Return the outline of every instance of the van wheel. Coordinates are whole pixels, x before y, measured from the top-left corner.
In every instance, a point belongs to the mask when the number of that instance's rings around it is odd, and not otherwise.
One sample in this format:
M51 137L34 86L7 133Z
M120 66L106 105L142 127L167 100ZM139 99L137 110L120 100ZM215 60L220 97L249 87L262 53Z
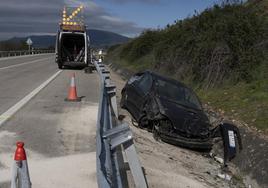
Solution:
M91 67L86 67L84 70L85 73L88 74L92 73L93 71Z
M61 69L63 68L63 65L60 63L58 63L58 68Z

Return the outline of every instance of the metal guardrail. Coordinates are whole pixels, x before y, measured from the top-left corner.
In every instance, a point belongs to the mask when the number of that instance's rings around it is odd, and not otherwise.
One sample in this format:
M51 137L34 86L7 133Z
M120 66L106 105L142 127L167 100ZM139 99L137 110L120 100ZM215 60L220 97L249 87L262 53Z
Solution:
M0 51L0 58L5 57L19 56L28 55L40 54L47 53L53 53L56 51L54 50L36 50L28 51L30 50L26 50L22 51Z
M101 89L97 125L97 132L96 136L97 146L96 150L97 166L97 176L98 184L100 188L120 188L127 187L127 183L126 172L129 169L125 167L127 163L130 170L136 187L141 188L147 188L148 186L142 169L136 151L133 141L133 135L129 127L129 125L118 120L118 112L116 100L116 86L111 83L109 71L105 69L104 65L97 62L93 62L100 76L101 80Z

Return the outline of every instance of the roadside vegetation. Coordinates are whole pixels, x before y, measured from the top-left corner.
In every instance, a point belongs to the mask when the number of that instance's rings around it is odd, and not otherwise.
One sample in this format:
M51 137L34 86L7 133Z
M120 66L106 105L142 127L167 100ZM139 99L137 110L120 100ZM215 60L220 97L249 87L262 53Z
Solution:
M0 44L0 51L7 51L22 50L27 50L28 48L28 46L25 41L22 41L18 43L19 42L5 41L1 41Z
M261 130L268 130L268 19L267 8L268 4L266 0L254 0L243 3L239 1L229 1L216 4L200 13L196 12L193 16L182 20L178 20L162 29L144 31L140 37L136 38L125 44L114 46L109 49L107 58L109 62L130 70L134 72L149 69L156 71L179 80L193 87L199 95L203 102L209 102L212 107L221 109L234 118L242 121Z

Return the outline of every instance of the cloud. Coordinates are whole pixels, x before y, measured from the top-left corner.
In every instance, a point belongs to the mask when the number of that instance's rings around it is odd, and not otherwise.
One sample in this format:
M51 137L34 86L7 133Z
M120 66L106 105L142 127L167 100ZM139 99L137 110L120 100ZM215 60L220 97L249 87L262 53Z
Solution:
M127 35L131 35L136 34L141 32L144 28L139 27L136 23L123 20L123 19L116 17L105 11L102 7L98 6L95 2L89 1L89 2L85 4L85 10L84 14L85 14L86 23L87 23L89 28L92 28L106 30Z
M21 0L11 0L7 1L0 1L0 23L1 27L0 34L0 40L4 40L14 36L21 36L44 33L52 34L57 32L59 22L61 18L61 11L66 3L73 6L80 5L83 1L78 2L76 3L72 0L65 1L63 0L25 0L22 4ZM86 23L89 29L98 29L111 31L130 36L134 35L144 30L135 23L127 21L112 15L93 1L86 1L86 3L84 2L85 7L85 11L84 11Z

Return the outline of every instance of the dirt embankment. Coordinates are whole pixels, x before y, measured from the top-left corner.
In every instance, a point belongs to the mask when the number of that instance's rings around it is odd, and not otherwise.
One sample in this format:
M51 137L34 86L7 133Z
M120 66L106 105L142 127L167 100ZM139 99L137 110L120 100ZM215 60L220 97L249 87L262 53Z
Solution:
M153 139L152 134L144 130L139 129L132 125L131 128L135 136L135 144L139 153L139 156L142 164L145 169L147 179L150 187L173 187L242 187L266 187L268 184L268 176L267 172L268 166L268 160L267 156L268 152L268 145L267 138L259 135L254 131L238 122L234 122L240 127L244 149L230 165L228 172L222 170L221 164L217 162L206 153L201 153L181 148L161 142L158 142ZM112 70L112 80L117 84L117 89L118 103L121 97L120 93L125 83L124 79L128 78L132 74L130 71L119 69L113 66L110 66ZM205 109L209 116L212 123L216 123L223 119L228 119L217 112L205 104ZM212 152L222 158L221 142L217 142ZM129 114L124 110L120 109L120 114L126 115L125 121L126 121L131 125L131 119ZM230 181L225 179L219 178L223 174L228 174L232 177Z
M249 183L252 179L256 181L262 187L268 187L268 136L261 133L255 129L246 125L248 124L231 119L239 128L242 139L243 145L243 149L232 162L237 166L242 173L245 178L245 182ZM221 113L216 111L212 108L205 104L205 109L209 116L211 121L217 122L218 120L225 119L229 120L229 118L225 116Z

